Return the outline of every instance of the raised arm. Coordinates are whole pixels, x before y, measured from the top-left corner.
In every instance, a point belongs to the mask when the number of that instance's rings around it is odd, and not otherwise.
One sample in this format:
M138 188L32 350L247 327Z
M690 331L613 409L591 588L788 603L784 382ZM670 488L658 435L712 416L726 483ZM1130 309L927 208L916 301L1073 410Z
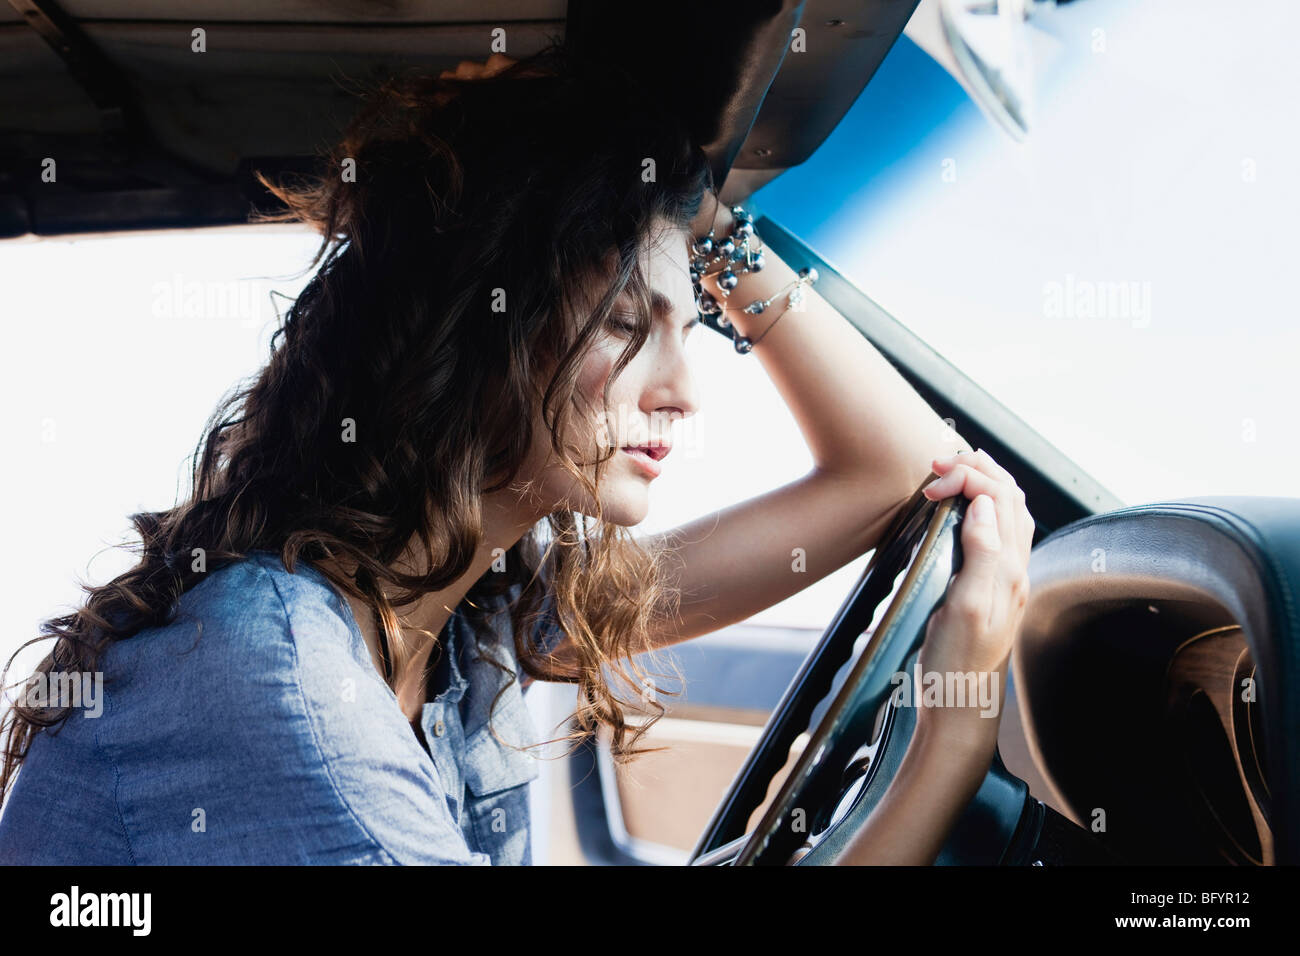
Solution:
M786 300L782 294L768 311L754 316L741 311L752 300L771 297L795 279L797 268L764 247L765 267L743 276L727 303L711 276L702 285L720 301L738 332L755 340L771 326L744 361L759 360L793 414L814 459L814 468L800 479L647 539L647 545L669 547L675 554L670 570L682 595L677 624L665 626L659 645L672 644L737 623L795 594L873 548L895 514L931 472L932 460L967 448L886 359L813 288L805 287L804 308L781 315ZM694 236L708 232L710 219L718 237L727 235L734 220L729 209L709 204L692 228Z

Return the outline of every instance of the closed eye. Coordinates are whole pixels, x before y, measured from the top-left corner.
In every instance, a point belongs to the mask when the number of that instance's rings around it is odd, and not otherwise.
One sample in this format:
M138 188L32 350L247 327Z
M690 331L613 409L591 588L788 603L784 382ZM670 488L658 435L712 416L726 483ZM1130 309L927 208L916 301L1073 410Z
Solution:
M608 324L608 327L622 334L629 335L634 335L637 331L637 326L636 317L633 313L620 312L616 312L611 314Z
M625 311L616 311L611 313L608 323L608 327L620 333L630 335L635 333L637 329L637 316L633 313ZM672 305L670 300L661 293L655 291L651 292L652 305L656 316L665 319L672 314ZM682 325L682 332L684 340L689 334L700 322L697 312L689 320Z

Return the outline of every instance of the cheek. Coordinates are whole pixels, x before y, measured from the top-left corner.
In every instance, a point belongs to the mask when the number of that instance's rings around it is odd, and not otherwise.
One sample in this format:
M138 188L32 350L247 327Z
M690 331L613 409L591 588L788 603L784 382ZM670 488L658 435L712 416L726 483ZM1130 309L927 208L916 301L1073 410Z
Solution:
M589 353L580 370L577 379L578 391L586 405L587 413L591 416L592 427L597 427L603 424L602 402L604 390L618 355L617 349L606 347L597 347ZM611 402L616 404L616 396L611 392Z
M592 349L586 357L577 377L578 388L583 396L593 405L599 403L605 384L612 370L618 354L617 350L610 346L599 346Z

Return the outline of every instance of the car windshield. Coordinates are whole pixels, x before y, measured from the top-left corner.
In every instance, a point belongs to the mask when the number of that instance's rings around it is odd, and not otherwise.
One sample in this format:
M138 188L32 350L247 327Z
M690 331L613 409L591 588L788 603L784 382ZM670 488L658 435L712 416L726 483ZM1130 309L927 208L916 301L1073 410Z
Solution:
M1092 0L1033 15L1024 25L1034 58L1033 115L1022 143L984 115L954 78L913 40L918 13L845 119L813 157L755 193L753 204L806 242L852 282L1127 504L1201 494L1293 494L1300 456L1295 419L1300 332L1290 288L1300 185L1291 168L1298 144L1293 97L1300 74L1291 46L1300 26L1300 8L1282 1L1253 5L1249 17L1209 0L1137 4Z

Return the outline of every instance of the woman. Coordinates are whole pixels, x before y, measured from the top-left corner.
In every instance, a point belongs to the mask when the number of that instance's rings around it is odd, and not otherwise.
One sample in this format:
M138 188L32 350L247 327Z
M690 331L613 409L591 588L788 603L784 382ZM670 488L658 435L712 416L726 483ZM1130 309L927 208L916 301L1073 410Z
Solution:
M761 240L713 197L706 160L675 121L642 102L628 77L588 75L557 46L519 64L500 56L441 77L396 80L373 93L316 182L267 185L324 236L315 273L275 334L270 361L251 386L222 403L199 446L191 496L173 510L132 516L143 542L137 567L90 593L79 612L45 622L54 649L8 718L0 863L529 863L528 781L538 776L522 687L536 678L577 684L576 735L605 725L616 757L627 760L661 708L633 654L674 644L748 618L867 552L918 485L937 472L927 496L974 499L961 531L966 562L926 636L924 670L1004 672L1025 599L1032 521L1013 479L982 452L934 460L947 429L888 363L771 250L728 290L715 269L692 283L693 256L733 233L749 253ZM648 486L665 462L672 422L699 410L682 344L709 301L720 302L797 417L816 463L807 477L669 533L640 541L627 530L646 518ZM929 863L989 766L998 724L967 708L922 709L915 738L890 792L840 863ZM103 676L99 713L70 697L66 677ZM804 573L791 572L790 553L805 548ZM761 298L771 308L752 315L742 305ZM651 721L633 726L625 715L650 710ZM805 302L784 322L796 288Z

